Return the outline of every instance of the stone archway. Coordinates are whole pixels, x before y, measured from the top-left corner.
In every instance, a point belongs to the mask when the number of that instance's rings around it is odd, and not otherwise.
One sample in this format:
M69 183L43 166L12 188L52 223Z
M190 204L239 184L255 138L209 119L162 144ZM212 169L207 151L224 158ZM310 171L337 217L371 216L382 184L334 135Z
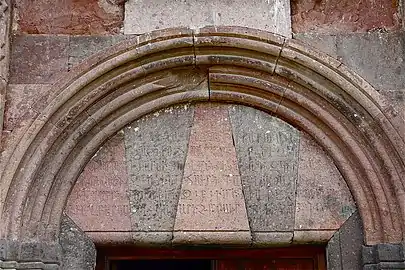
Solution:
M256 30L236 27L208 27L195 31L188 29L171 29L150 33L123 43L95 56L80 66L54 86L51 97L44 97L49 103L45 110L34 112L36 119L21 135L16 144L6 150L1 163L2 195L5 199L1 210L1 238L7 242L7 260L19 259L25 248L36 249L38 245L57 246L60 222L67 198L81 170L103 142L127 124L146 114L174 104L190 101L209 101L232 102L251 106L275 115L310 134L333 159L346 181L355 199L362 217L366 244L399 243L403 241L405 212L404 163L404 138L382 111L379 96L371 86L336 60L307 48L294 40ZM179 85L177 77L183 75L177 71L185 68L191 69L208 79L208 88L201 88L198 81L191 80Z

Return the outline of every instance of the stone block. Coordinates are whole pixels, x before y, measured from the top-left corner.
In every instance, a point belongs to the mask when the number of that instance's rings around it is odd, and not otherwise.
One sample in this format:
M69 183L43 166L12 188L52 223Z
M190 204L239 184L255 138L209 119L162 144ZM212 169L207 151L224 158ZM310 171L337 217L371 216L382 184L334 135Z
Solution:
M252 237L253 241L252 245L255 247L262 247L283 246L287 246L291 244L293 239L293 232L259 232L255 233L252 233Z
M316 244L327 243L333 235L335 232L335 230L303 230L301 231L294 231L293 243L296 244Z
M354 2L350 0L324 1L304 0L299 0L291 2L292 24L292 28L294 32L317 32L328 33L351 32L364 32L375 29L396 29L400 28L400 22L398 19L398 1L374 0L376 1L362 0Z
M362 246L364 242L364 238L362 226L361 218L357 210L343 225L339 231L340 235L340 239L342 262L342 269L356 269L357 267L362 265Z
M85 35L110 34L119 33L123 19L123 5L115 1L103 0L67 0L55 2L50 0L17 0L15 3L15 12L17 15L17 31L21 33L34 34L55 34L78 35Z
M69 40L69 53L68 51L69 59L69 68L73 67L92 55L100 51L116 44L126 39L134 38L130 35L117 35L109 36L71 36Z
M77 225L66 215L64 215L61 223L60 242L62 249L63 254L62 261L62 270L93 270L96 262L96 251L95 247L93 243Z
M384 103L382 106L383 111L391 122L395 126L399 133L405 140L405 89L399 89L395 90L382 90L381 93L384 99ZM405 148L402 153L405 155Z
M328 230L337 231L342 225L356 210L356 206L349 189L346 183L332 160L323 150L308 134L301 132L300 142L299 159L296 203L295 224L295 230Z
M169 108L144 117L125 128L125 141L127 164L129 176L129 187L132 231L172 231L174 225L185 161L187 152L187 148L193 116L193 108L187 105L182 105Z
M197 104L195 109L193 126L191 131L186 162L184 170L184 174L174 230L181 233L175 234L176 241L180 241L178 237L183 236L188 242L193 241L200 242L198 239L222 239L221 232L234 232L236 238L249 244L251 240L241 182L235 148L233 144L232 135L227 106L215 104ZM193 240L193 236L199 238Z
M332 35L315 33L296 33L298 34L294 34L294 39L296 39L306 43L307 44L317 49L322 52L326 53L332 57L336 58L338 57L337 50L336 35Z
M327 269L330 270L343 270L342 267L341 257L340 240L340 235L337 231L329 241L327 245L326 251Z
M9 83L14 84L46 84L53 83L62 72L66 72L68 69L68 46L69 44L67 36L46 36L20 35L14 37L12 45L10 71Z
M3 129L6 130L11 131L22 124L24 120L29 120L36 116L36 112L33 108L33 106L36 102L40 100L40 97L45 95L50 91L50 86L45 84L10 84L6 93L5 111L4 118L4 124ZM46 104L42 104L42 108L46 106ZM37 103L36 106L40 106Z
M343 63L356 72L372 85L378 90L388 90L405 89L405 56L405 32L384 33L378 32L369 33L348 35L337 35L337 52Z
M187 231L175 231L173 234L173 245L201 245L222 246L220 247L229 246L250 246L251 240L251 233L248 231Z
M125 160L125 152L123 131L119 133L104 144L86 166L76 183L68 200L66 212L83 231L131 231L130 212L130 203L128 195L128 181L127 170Z
M252 232L265 232L276 231L280 232L293 231L294 223L296 183L298 175L298 163L299 133L296 129L284 122L261 111L249 107L239 106L232 106L229 111L233 131L234 141L237 153L243 189L246 201L247 212Z
M244 26L274 32L291 38L290 5L289 1L279 0L272 0L264 1L258 0L248 1L236 0L232 1L214 0L199 1L197 0L173 1L169 0L160 1L138 0L128 0L125 5L125 9L124 30L125 34L139 34L153 30L181 26L196 28L211 25L221 25Z

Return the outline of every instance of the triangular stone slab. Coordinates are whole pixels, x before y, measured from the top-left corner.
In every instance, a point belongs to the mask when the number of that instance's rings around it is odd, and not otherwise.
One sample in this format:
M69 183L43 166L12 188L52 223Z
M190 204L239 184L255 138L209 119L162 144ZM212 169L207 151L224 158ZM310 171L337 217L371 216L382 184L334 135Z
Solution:
M204 244L247 244L251 243L251 237L242 188L235 148L233 143L231 126L226 105L212 104L198 104L195 109L194 122L191 131L181 190L175 223L173 243Z

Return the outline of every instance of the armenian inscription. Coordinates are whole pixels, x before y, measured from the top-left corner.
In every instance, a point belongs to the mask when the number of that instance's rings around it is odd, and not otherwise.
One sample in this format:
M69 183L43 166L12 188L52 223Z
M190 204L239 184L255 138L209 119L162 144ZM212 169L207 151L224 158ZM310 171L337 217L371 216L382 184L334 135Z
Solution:
M97 153L86 166L73 189L68 201L66 209L67 213L83 231L131 231L130 218L130 206L127 192L128 188L128 181L125 160L124 137L121 131L102 146Z
M249 231L245 205L238 168L235 149L233 143L228 113L226 105L210 104L198 104L195 109L194 122L191 132L187 157L175 225L175 231Z
M192 123L193 109L188 105L181 105L169 108L147 116L127 127L125 132L126 136L125 139L127 160L129 176L129 192L131 213L132 229L135 231L172 231L173 229L183 173L184 164L187 151L187 143L189 139L190 128Z
M297 178L299 139L299 132L288 124L259 110L243 106L231 106L229 111L238 159L243 188L247 206L247 213L252 231L292 231L294 227L295 197L295 189Z

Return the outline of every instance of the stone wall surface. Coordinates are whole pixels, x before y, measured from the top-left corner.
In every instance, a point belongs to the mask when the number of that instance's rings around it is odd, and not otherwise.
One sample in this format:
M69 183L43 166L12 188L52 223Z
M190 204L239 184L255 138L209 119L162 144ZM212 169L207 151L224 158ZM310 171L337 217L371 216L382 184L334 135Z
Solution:
M36 0L16 0L12 3L0 0L1 21L0 34L0 122L3 126L0 147L1 151L18 140L19 136L48 103L51 85L86 58L121 41L151 30L180 26L196 28L207 25L240 25L274 32L290 38L294 31L294 37L339 60L371 83L384 98L383 110L404 138L405 130L405 1L363 0L355 2L349 0L237 1L214 0L204 1L66 0L62 1ZM285 245L328 241L328 269L357 269L364 263L364 269L404 269L404 244L364 246L360 255L363 236L359 214L348 189L335 165L321 148L306 134L275 118L250 108L236 106L228 108L229 118L225 122L231 125L233 142L236 159L231 162L240 173L230 173L240 179L246 211L240 220L244 232L242 244L249 242L254 246ZM171 245L179 206L181 192L189 144L188 132L194 127L193 105L186 110L174 108L155 116L148 116L124 129L105 144L85 168L72 192L66 211L74 222L67 217L63 221L61 239L65 246L67 269L91 269L94 257L94 248L83 232L97 243L126 243ZM59 269L56 263L3 261L7 247L0 241L0 269ZM164 164L169 158L177 163L170 164L175 185L168 187L166 172L147 173L152 167ZM196 233L180 238L182 242L197 242L207 235ZM228 242L236 240L236 235L223 236L207 241ZM260 168L261 180L254 179L250 166ZM168 210L166 217L154 215L153 208ZM14 18L12 30L13 35L9 43L10 17ZM193 224L177 227L178 232L188 228L194 229ZM253 184L256 180L265 187L259 190ZM262 164L261 158L273 160L272 164ZM139 185L139 174L149 184ZM168 143L181 152L162 147ZM166 134L181 134L180 141ZM289 172L282 177L278 176L283 169ZM283 153L280 146L285 146L289 152ZM278 144L265 141L272 137ZM138 200L140 191L147 195ZM195 222L205 222L200 216ZM263 151L262 145L272 151ZM148 154L138 158L145 150ZM0 194L3 201L4 189ZM156 149L155 144L162 146Z
M358 1L346 0L340 0L336 1L332 0L319 1L315 0L293 0L291 3L292 27L294 32L318 32L329 33L362 32L381 29L393 30L401 28L401 19L400 2L396 1L376 0L378 1L362 0Z
M55 1L49 0L14 0L15 8L15 21L14 30L16 33L37 34L55 34L78 35L99 35L119 33L122 26L123 18L123 1L99 0L69 0L59 1L55 5Z
M181 26L193 28L198 28L210 25L218 26L223 25L252 27L258 29L270 31L287 37L291 37L290 2L283 0L269 0L265 1L259 0L246 1L240 0L208 0L204 1L192 0L179 1L165 0L154 1L144 0L140 1L134 0L127 0L125 6L124 34L140 34L154 30Z
M384 100L383 109L403 137L405 137L405 31L397 31L395 32L349 33L332 34L314 33L300 33L294 34L294 38L302 41L313 47L338 59L351 68L371 84L381 95Z

